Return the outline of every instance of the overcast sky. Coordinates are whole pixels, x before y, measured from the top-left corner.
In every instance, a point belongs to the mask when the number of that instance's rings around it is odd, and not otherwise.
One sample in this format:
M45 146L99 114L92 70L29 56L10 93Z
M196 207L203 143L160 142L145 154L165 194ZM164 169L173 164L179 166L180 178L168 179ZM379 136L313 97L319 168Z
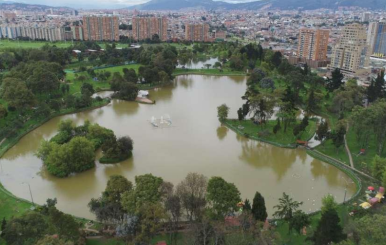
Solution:
M79 8L122 8L143 3L150 1L151 0L7 0L10 1L25 3L30 3L47 5L52 6L65 6ZM222 1L233 3L257 1L255 0L224 0Z

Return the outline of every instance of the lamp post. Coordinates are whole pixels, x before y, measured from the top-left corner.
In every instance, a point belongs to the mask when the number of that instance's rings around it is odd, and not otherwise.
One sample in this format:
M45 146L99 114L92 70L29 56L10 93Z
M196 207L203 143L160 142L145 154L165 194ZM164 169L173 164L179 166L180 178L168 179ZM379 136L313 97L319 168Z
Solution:
M346 197L347 189L349 182L346 178L342 176L341 178L345 180L346 184L345 189L344 198L343 205L345 205Z
M23 182L23 184L27 184L29 188L30 195L32 203L32 204L35 208L34 200L33 202L33 197L30 185L28 182Z

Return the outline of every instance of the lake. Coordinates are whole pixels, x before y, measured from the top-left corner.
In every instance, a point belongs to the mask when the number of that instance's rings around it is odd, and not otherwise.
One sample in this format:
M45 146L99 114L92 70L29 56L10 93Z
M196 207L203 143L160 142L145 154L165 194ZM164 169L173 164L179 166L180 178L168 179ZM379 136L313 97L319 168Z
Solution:
M30 200L30 194L26 182L30 184L35 203L43 204L49 198L58 198L57 207L64 212L87 218L95 217L89 212L87 205L91 198L97 198L105 188L109 176L120 174L134 182L134 176L151 173L177 185L190 172L201 173L208 177L221 176L227 181L235 184L239 189L243 198L253 199L254 193L258 191L264 195L269 216L273 214L273 206L278 203L278 198L285 192L298 201L304 201L302 209L307 212L317 210L321 205L321 198L330 192L341 203L347 186L347 199L355 193L356 188L347 175L333 166L312 158L302 149L284 149L244 138L222 126L217 118L217 106L226 103L231 109L229 118L237 118L237 110L243 103L241 98L246 88L246 77L226 77L189 75L177 77L171 85L150 91L150 98L156 101L156 105L148 105L116 100L102 108L89 111L55 118L23 137L18 144L8 151L0 161L0 180L7 189L17 196ZM78 125L87 120L113 130L117 136L129 135L134 141L133 158L115 165L102 165L98 163L94 169L63 179L51 176L42 167L42 162L34 155L43 139L48 139L57 133L58 123L64 119L71 119ZM155 128L151 123L152 118L159 118L169 118L173 124Z

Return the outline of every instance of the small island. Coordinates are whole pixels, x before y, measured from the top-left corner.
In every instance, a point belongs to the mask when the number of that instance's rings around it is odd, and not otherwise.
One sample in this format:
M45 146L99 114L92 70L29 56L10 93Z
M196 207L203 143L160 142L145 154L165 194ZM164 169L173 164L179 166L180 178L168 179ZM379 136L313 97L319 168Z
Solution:
M117 163L132 157L133 143L131 138L127 136L117 138L112 130L103 127L97 124L91 124L88 120L83 125L75 127L70 119L59 122L59 132L52 138L48 141L43 141L36 155L43 160L44 165L49 173L57 177L66 177L74 173L79 173L95 167L96 150L101 149L104 156L99 159L99 163Z

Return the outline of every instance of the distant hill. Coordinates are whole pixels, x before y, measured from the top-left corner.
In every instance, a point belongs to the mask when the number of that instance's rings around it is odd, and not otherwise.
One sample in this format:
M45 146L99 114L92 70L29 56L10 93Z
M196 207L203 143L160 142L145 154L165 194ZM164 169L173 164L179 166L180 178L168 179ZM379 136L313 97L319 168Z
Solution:
M339 7L353 7L353 6L371 9L385 9L386 5L386 0L284 0L286 1L280 0L275 0L271 8L289 9L293 9L302 8L306 10L319 9L319 8L336 9Z
M33 11L45 11L48 9L58 10L65 11L70 11L74 9L67 7L54 7L43 5L36 4L30 3L28 4L24 3L20 3L8 1L0 0L0 9L3 10L14 10Z
M233 4L219 1L207 0L152 0L146 3L129 7L130 9L147 10L180 10L189 9L222 10L256 10L268 6L272 9L280 9L284 10L293 9L300 9L308 10L324 8L331 9L336 9L339 7L349 7L356 6L371 9L386 9L386 0L264 0L247 3L243 3Z
M130 9L147 10L176 10L193 9L216 10L248 9L252 7L255 9L260 8L268 3L274 0L266 0L249 3L235 4L228 3L219 1L207 0L152 0L148 2L143 4L137 5L130 7Z

